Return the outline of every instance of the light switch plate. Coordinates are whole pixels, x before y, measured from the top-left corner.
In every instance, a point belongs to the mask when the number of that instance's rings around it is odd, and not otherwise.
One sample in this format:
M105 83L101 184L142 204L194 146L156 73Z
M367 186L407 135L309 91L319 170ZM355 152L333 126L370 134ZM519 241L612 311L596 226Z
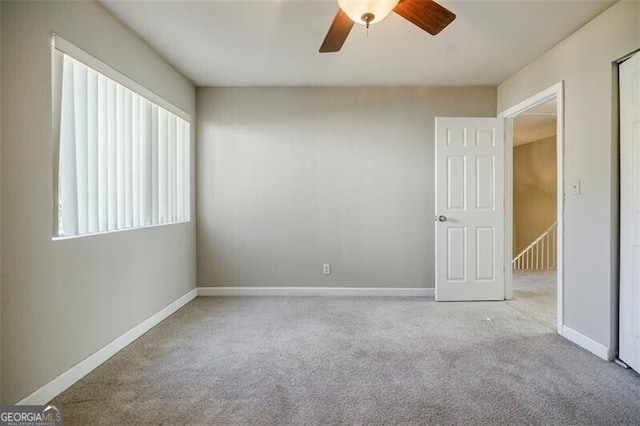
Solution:
M574 180L569 182L569 184L568 191L569 195L580 195L581 193L581 183L580 179L576 179Z

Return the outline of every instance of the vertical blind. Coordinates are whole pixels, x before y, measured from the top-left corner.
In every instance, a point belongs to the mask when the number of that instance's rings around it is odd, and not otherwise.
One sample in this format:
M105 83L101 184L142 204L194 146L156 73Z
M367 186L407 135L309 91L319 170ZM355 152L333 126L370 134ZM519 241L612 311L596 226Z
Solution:
M180 222L189 220L189 150L190 126L188 122L115 81L62 52L57 52L59 119L59 139L57 197L57 237L72 236Z

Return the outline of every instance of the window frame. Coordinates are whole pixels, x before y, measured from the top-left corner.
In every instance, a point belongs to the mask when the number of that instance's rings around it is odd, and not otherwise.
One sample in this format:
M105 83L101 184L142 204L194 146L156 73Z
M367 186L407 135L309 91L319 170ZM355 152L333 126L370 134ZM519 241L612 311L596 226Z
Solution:
M176 106L112 67L53 32L51 38L51 82L53 154L52 231L52 240L55 241L95 236L105 234L133 231L142 229L159 227L191 222L192 199L191 192L193 163L191 159L193 133L191 115ZM188 124L188 138L186 142L184 156L188 158L184 194L184 206L185 210L183 219L170 222L135 226L124 228L70 235L58 235L60 217L59 213L60 159L60 141L62 82L62 57L59 53L66 55L92 69L150 102L183 120Z

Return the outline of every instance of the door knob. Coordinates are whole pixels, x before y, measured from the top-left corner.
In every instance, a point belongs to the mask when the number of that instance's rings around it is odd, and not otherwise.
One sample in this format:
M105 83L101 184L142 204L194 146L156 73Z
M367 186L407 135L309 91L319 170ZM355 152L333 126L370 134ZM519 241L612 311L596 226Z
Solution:
M440 222L445 222L447 221L447 217L443 215L439 215L437 219Z

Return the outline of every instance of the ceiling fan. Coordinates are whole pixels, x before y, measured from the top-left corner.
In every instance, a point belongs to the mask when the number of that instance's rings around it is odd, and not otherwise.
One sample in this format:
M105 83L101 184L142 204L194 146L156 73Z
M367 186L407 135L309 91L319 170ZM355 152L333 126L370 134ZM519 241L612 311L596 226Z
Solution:
M335 52L340 50L355 23L361 24L367 27L382 20L392 11L429 33L433 35L437 34L452 22L456 18L455 14L432 0L338 0L339 8L326 36L319 50L320 53Z

